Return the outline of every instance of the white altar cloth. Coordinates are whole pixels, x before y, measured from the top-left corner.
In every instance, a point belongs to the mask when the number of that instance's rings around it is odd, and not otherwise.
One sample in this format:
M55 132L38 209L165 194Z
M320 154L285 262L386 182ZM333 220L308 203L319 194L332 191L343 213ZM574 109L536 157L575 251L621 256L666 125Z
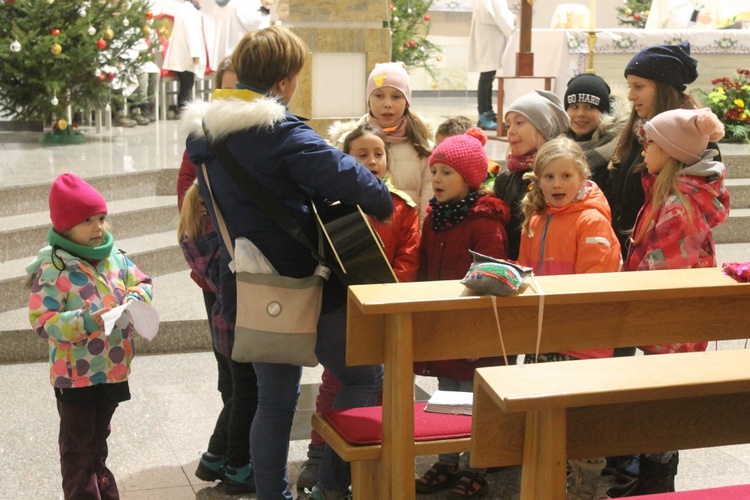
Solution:
M623 74L625 66L635 53L648 46L662 44L674 44L684 40L690 42L692 56L698 60L699 79L689 88L711 88L711 80L724 76L733 76L737 68L750 68L750 30L665 30L611 29L597 31L594 62L594 70L613 87L626 85ZM534 29L532 33L532 51L534 55L534 76L552 76L556 78L553 89L562 99L568 80L586 69L588 53L588 30ZM543 80L508 80L505 84L505 106L527 91L543 87ZM503 67L498 74L504 76L515 76L516 54L519 49L520 32L516 31L512 36L503 55Z

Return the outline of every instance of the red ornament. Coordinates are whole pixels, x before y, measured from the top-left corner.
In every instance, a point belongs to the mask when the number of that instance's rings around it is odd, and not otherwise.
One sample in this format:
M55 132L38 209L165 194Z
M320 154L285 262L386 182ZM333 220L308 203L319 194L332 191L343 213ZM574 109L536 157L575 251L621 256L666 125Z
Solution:
M408 43L406 42L404 42L403 46L405 47L403 48L408 48Z
M152 20L154 16L152 12L150 11L148 11L145 16L147 20Z
M107 47L107 43L104 39L100 38L96 43L96 45L99 50L103 50Z
M635 13L633 16L634 20L639 20L641 19L641 15L639 13Z
M12 4L16 1L14 0L6 0L7 3Z
M103 74L98 75L98 77L100 80L100 81L104 82L106 79L106 75L102 73Z
M424 20L429 22L431 18L430 17L429 15L425 15L424 18Z
M416 46L416 44L413 40L409 42L409 47L413 47L412 48Z
M397 9L397 7L395 5L391 4L390 3L390 7L392 11L396 11Z
M61 31L58 29L56 28L52 30L51 33L52 36L56 36L60 35Z
M113 81L115 77L115 74L113 72L109 72L111 73L107 73L109 74L107 75L110 81Z

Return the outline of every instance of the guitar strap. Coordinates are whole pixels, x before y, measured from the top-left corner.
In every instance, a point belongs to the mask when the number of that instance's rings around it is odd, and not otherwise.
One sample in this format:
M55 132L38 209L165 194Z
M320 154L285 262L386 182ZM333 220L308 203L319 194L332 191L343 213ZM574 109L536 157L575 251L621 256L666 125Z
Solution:
M209 145L222 165L234 180L245 192L258 208L262 210L266 216L283 229L297 241L309 250L318 262L324 263L336 273L343 282L341 271L336 265L329 265L322 252L322 246L316 247L310 240L299 225L281 205L278 201L267 189L262 186L252 174L242 167L226 146L225 141L222 140ZM204 121L203 126L205 136L208 138L208 133Z

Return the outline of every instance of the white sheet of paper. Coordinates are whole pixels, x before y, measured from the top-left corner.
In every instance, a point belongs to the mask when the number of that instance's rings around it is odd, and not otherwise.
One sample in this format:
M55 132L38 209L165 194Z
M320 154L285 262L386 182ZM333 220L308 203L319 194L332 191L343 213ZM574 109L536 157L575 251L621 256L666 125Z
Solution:
M115 326L122 327L127 326L128 323L132 323L134 330L141 336L148 340L152 340L158 332L159 318L158 311L150 305L140 301L131 301L127 303L111 309L101 315L104 325L104 335L109 336Z

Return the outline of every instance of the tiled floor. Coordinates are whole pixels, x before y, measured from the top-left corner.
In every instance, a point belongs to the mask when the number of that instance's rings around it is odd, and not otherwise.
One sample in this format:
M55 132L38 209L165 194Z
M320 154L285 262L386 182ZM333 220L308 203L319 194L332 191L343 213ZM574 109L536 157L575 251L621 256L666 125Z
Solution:
M114 417L109 463L117 478L124 500L212 499L225 497L222 487L201 482L193 475L200 454L205 448L220 408L220 399L217 391L215 362L211 353L201 353L142 356L134 360L131 384L133 399L121 405ZM87 129L88 142L82 145L58 146L39 146L37 133L0 133L0 187L50 181L59 173L69 169L86 176L179 166L185 140L175 122L169 121L131 129L116 129L99 134ZM0 365L0 499L29 500L61 498L56 433L58 421L45 363ZM679 490L750 482L750 449L750 445L684 451L677 481ZM290 453L289 476L293 482L305 457L308 415L320 373L319 369L305 369L303 380L305 389L300 401L300 415ZM427 98L416 96L412 106L436 125L449 116L460 114L477 117L474 98ZM491 487L490 499L513 499L519 496L520 468L508 468L490 476ZM505 143L491 140L487 145L488 155L497 159L504 155ZM421 378L417 380L418 394L430 393L435 387L435 380ZM423 472L436 457L420 457L417 468ZM721 347L743 347L740 342ZM442 493L423 498L445 498Z

